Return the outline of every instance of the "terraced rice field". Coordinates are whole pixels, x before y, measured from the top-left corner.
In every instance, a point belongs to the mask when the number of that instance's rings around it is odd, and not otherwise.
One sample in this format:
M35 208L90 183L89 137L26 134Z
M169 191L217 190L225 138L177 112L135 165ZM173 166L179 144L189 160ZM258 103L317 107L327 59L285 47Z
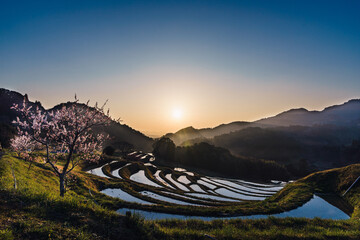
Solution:
M168 204L203 206L205 207L214 206L222 206L236 203L244 201L260 201L274 194L285 186L286 183L280 182L263 184L246 181L238 179L228 179L206 176L193 172L188 171L183 168L172 168L157 166L154 161L155 159L153 155L139 152L132 152L127 157L127 161L119 162L114 161L87 172L103 177L114 179L114 181L125 181L131 185L134 189L141 189L141 191L125 191L125 189L105 189L101 192L110 196L119 198L129 202L134 202L144 204L157 204L170 205Z

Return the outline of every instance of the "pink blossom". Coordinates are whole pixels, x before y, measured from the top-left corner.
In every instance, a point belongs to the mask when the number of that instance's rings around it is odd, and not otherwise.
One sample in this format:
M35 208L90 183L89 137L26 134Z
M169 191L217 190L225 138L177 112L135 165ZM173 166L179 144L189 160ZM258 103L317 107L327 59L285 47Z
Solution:
M60 186L66 177L66 174L73 170L79 164L81 160L94 161L99 161L99 153L102 144L106 138L103 134L94 134L93 128L109 124L112 120L109 116L109 110L105 115L104 110L105 103L100 109L95 103L95 107L90 107L88 102L85 104L79 104L77 97L74 102L64 104L60 109L48 111L44 111L38 108L27 107L25 100L21 106L15 104L12 108L21 113L21 119L17 117L13 123L17 125L19 135L13 139L11 144L14 150L19 151L25 151L29 149L33 149L37 144L47 151L47 156L46 160L60 179ZM55 166L57 155L67 153L65 165L61 171ZM73 154L77 154L80 158L75 158ZM64 193L60 187L61 196Z

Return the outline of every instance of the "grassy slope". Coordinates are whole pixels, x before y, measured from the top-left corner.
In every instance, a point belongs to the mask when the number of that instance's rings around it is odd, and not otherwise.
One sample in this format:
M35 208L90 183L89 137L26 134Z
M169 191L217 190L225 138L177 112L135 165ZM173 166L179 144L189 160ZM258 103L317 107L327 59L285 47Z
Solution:
M360 239L359 210L360 184L347 194L346 200L354 206L355 210L351 220L343 221L297 219L291 218L284 219L246 220L220 220L209 222L197 220L182 221L178 220L150 221L144 221L136 216L131 218L121 216L94 203L93 199L88 190L90 189L98 202L105 206L116 208L117 205L126 204L120 200L115 200L98 193L98 189L111 185L107 179L96 177L78 170L74 171L73 181L69 186L69 190L64 198L58 197L58 182L56 177L48 168L41 164L34 164L28 172L27 168L29 164L6 153L0 160L0 239L59 239L182 239L207 239L204 234L214 236L218 239L306 239L310 238L319 239L330 237L337 239ZM267 200L265 204L240 205L235 212L249 213L255 211L265 210L269 212L293 208L309 199L314 191L319 192L325 192L342 193L360 173L360 165L353 165L348 167L326 171L310 175L288 186L277 194ZM18 188L15 192L13 188L13 178L11 174L11 163L17 179ZM233 209L223 209L230 213Z
M354 164L346 167L333 169L319 172L311 174L304 178L299 181L305 182L310 185L314 188L316 192L325 193L333 193L340 196L345 192L348 188L360 175L360 164ZM343 197L354 209L352 214L352 218L359 220L360 218L360 182L356 182L358 183Z
M74 180L64 198L59 197L58 184L57 178L48 168L41 164L34 164L28 172L28 163L7 154L0 159L0 239L147 239L142 227L135 224L131 224L131 220L101 207L94 203L87 189L95 191L98 186L103 183L80 172L74 171ZM18 184L17 191L13 187L13 180L11 168L13 168Z

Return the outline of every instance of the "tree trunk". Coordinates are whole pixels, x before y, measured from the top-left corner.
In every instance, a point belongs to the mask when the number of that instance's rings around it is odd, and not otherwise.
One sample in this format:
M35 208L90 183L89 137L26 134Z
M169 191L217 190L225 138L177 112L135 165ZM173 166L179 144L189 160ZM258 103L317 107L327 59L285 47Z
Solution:
M59 179L60 181L60 196L63 197L64 197L65 191L66 191L65 188L65 175L60 175Z
M11 165L12 174L14 181L14 186L13 184L15 191L17 188L17 183L15 174L13 169Z
M27 171L29 171L33 162L34 161L30 161L30 163Z

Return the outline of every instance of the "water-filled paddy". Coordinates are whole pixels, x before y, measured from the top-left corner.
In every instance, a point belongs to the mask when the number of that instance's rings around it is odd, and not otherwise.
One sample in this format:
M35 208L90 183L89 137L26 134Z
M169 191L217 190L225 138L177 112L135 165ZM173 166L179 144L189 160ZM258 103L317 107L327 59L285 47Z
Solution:
M201 189L199 185L195 184L191 184L193 185L190 185L190 188L197 192L204 193L205 193L205 191Z
M96 175L102 177L109 178L111 177L109 177L103 173L102 168L103 167L97 167L99 168L92 169L86 172L93 174L94 175Z
M182 168L174 168L175 171L183 172L188 171L186 169Z
M136 173L130 176L130 180L140 183L156 187L163 187L150 180L146 177L145 172L144 170L141 170Z
M116 212L124 214L128 211L134 212L142 215L145 219L150 220L169 219L173 218L178 219L199 219L209 221L209 220L224 219L255 219L266 218L270 216L282 218L285 217L298 217L315 218L317 217L325 219L349 219L349 216L337 208L333 206L318 196L314 196L311 200L302 206L296 209L278 214L266 215L236 216L238 217L213 217L191 216L187 216L175 214L160 213L148 211L140 210L136 210L125 208L120 209Z
M119 174L119 169L117 169L111 172L111 173L114 177L122 179L122 178Z
M239 202L242 200L227 198L225 195L225 197L210 195L212 194L196 193L184 193L189 196L194 196L210 200L221 201Z
M190 184L191 183L187 178L185 175L183 175L179 177L178 180L180 182L186 184Z
M130 184L134 184L141 183L144 189L141 193L159 201L163 204L199 205L210 204L207 206L212 206L215 204L224 204L224 202L235 202L262 200L275 193L284 186L277 184L260 184L233 179L227 179L211 177L192 173L183 168L175 168L172 170L168 168L163 168L152 163L143 161L145 156L153 157L152 155L136 152L130 153L132 161L125 164L121 167L114 169L114 163L112 166L111 172L115 179L122 179ZM114 188L110 193L107 189L102 192L105 194L122 199L129 202L144 203L143 200L138 198L136 192L125 193L119 188L117 192ZM160 190L165 194L176 196L186 199L190 199L195 202L191 203L163 196L154 192L153 187ZM91 173L103 177L110 178L103 173L103 167L107 165L102 166L89 171ZM126 175L120 176L120 171L130 172L130 176ZM152 169L145 174L145 168Z
M182 168L171 169L166 167L157 166L154 162L149 163L150 158L142 158L147 154L132 153L131 156L132 161L127 163L119 164L120 168L114 169L115 164L111 164L111 173L114 177L114 180L120 178L128 184L133 185L138 192L131 190L126 192L119 188L110 188L100 191L109 196L121 199L128 202L150 205L157 205L151 201L156 200L163 205L176 206L172 204L188 206L186 205L192 205L202 207L207 207L238 204L247 201L261 201L281 190L287 183L276 181L269 183L259 183L237 179L229 179L207 176L190 172ZM277 217L303 217L312 218L317 217L335 219L345 219L349 218L345 213L323 200L322 198L316 196L304 205L294 210L278 214L270 215ZM183 219L191 218L195 218L207 220L220 219L216 217L192 217L174 214L159 213L148 211L136 210L136 212L144 215L148 219L177 218ZM111 181L111 177L104 174L103 167L110 164L106 164L103 166L87 171L92 174L107 178ZM243 217L228 217L225 219L240 218L264 218L268 215L254 215ZM129 209L119 209L119 213L124 213ZM142 184L140 189L135 187L138 182ZM123 177L119 175L121 169ZM142 199L141 194L147 201Z
M189 189L182 184L176 181L172 178L172 174L168 174L166 175L165 176L165 177L180 189L184 191L189 191Z
M139 192L143 195L159 200L169 203L177 204L182 205L198 205L200 204L195 204L187 202L174 199L157 194L152 192L142 191L143 192Z
M120 189L113 189L109 188L101 191L101 193L103 193L109 196L122 199L122 200L130 202L134 202L142 204L155 204L150 202L149 202L133 196L124 191Z
M224 188L221 188L214 190L216 193L224 196L238 199L245 200L263 200L267 197L261 196L257 196L251 195L253 196L248 195L240 194L229 190Z
M203 180L198 180L197 183L201 185L205 186L211 189L213 189L217 188L217 186L209 183Z

